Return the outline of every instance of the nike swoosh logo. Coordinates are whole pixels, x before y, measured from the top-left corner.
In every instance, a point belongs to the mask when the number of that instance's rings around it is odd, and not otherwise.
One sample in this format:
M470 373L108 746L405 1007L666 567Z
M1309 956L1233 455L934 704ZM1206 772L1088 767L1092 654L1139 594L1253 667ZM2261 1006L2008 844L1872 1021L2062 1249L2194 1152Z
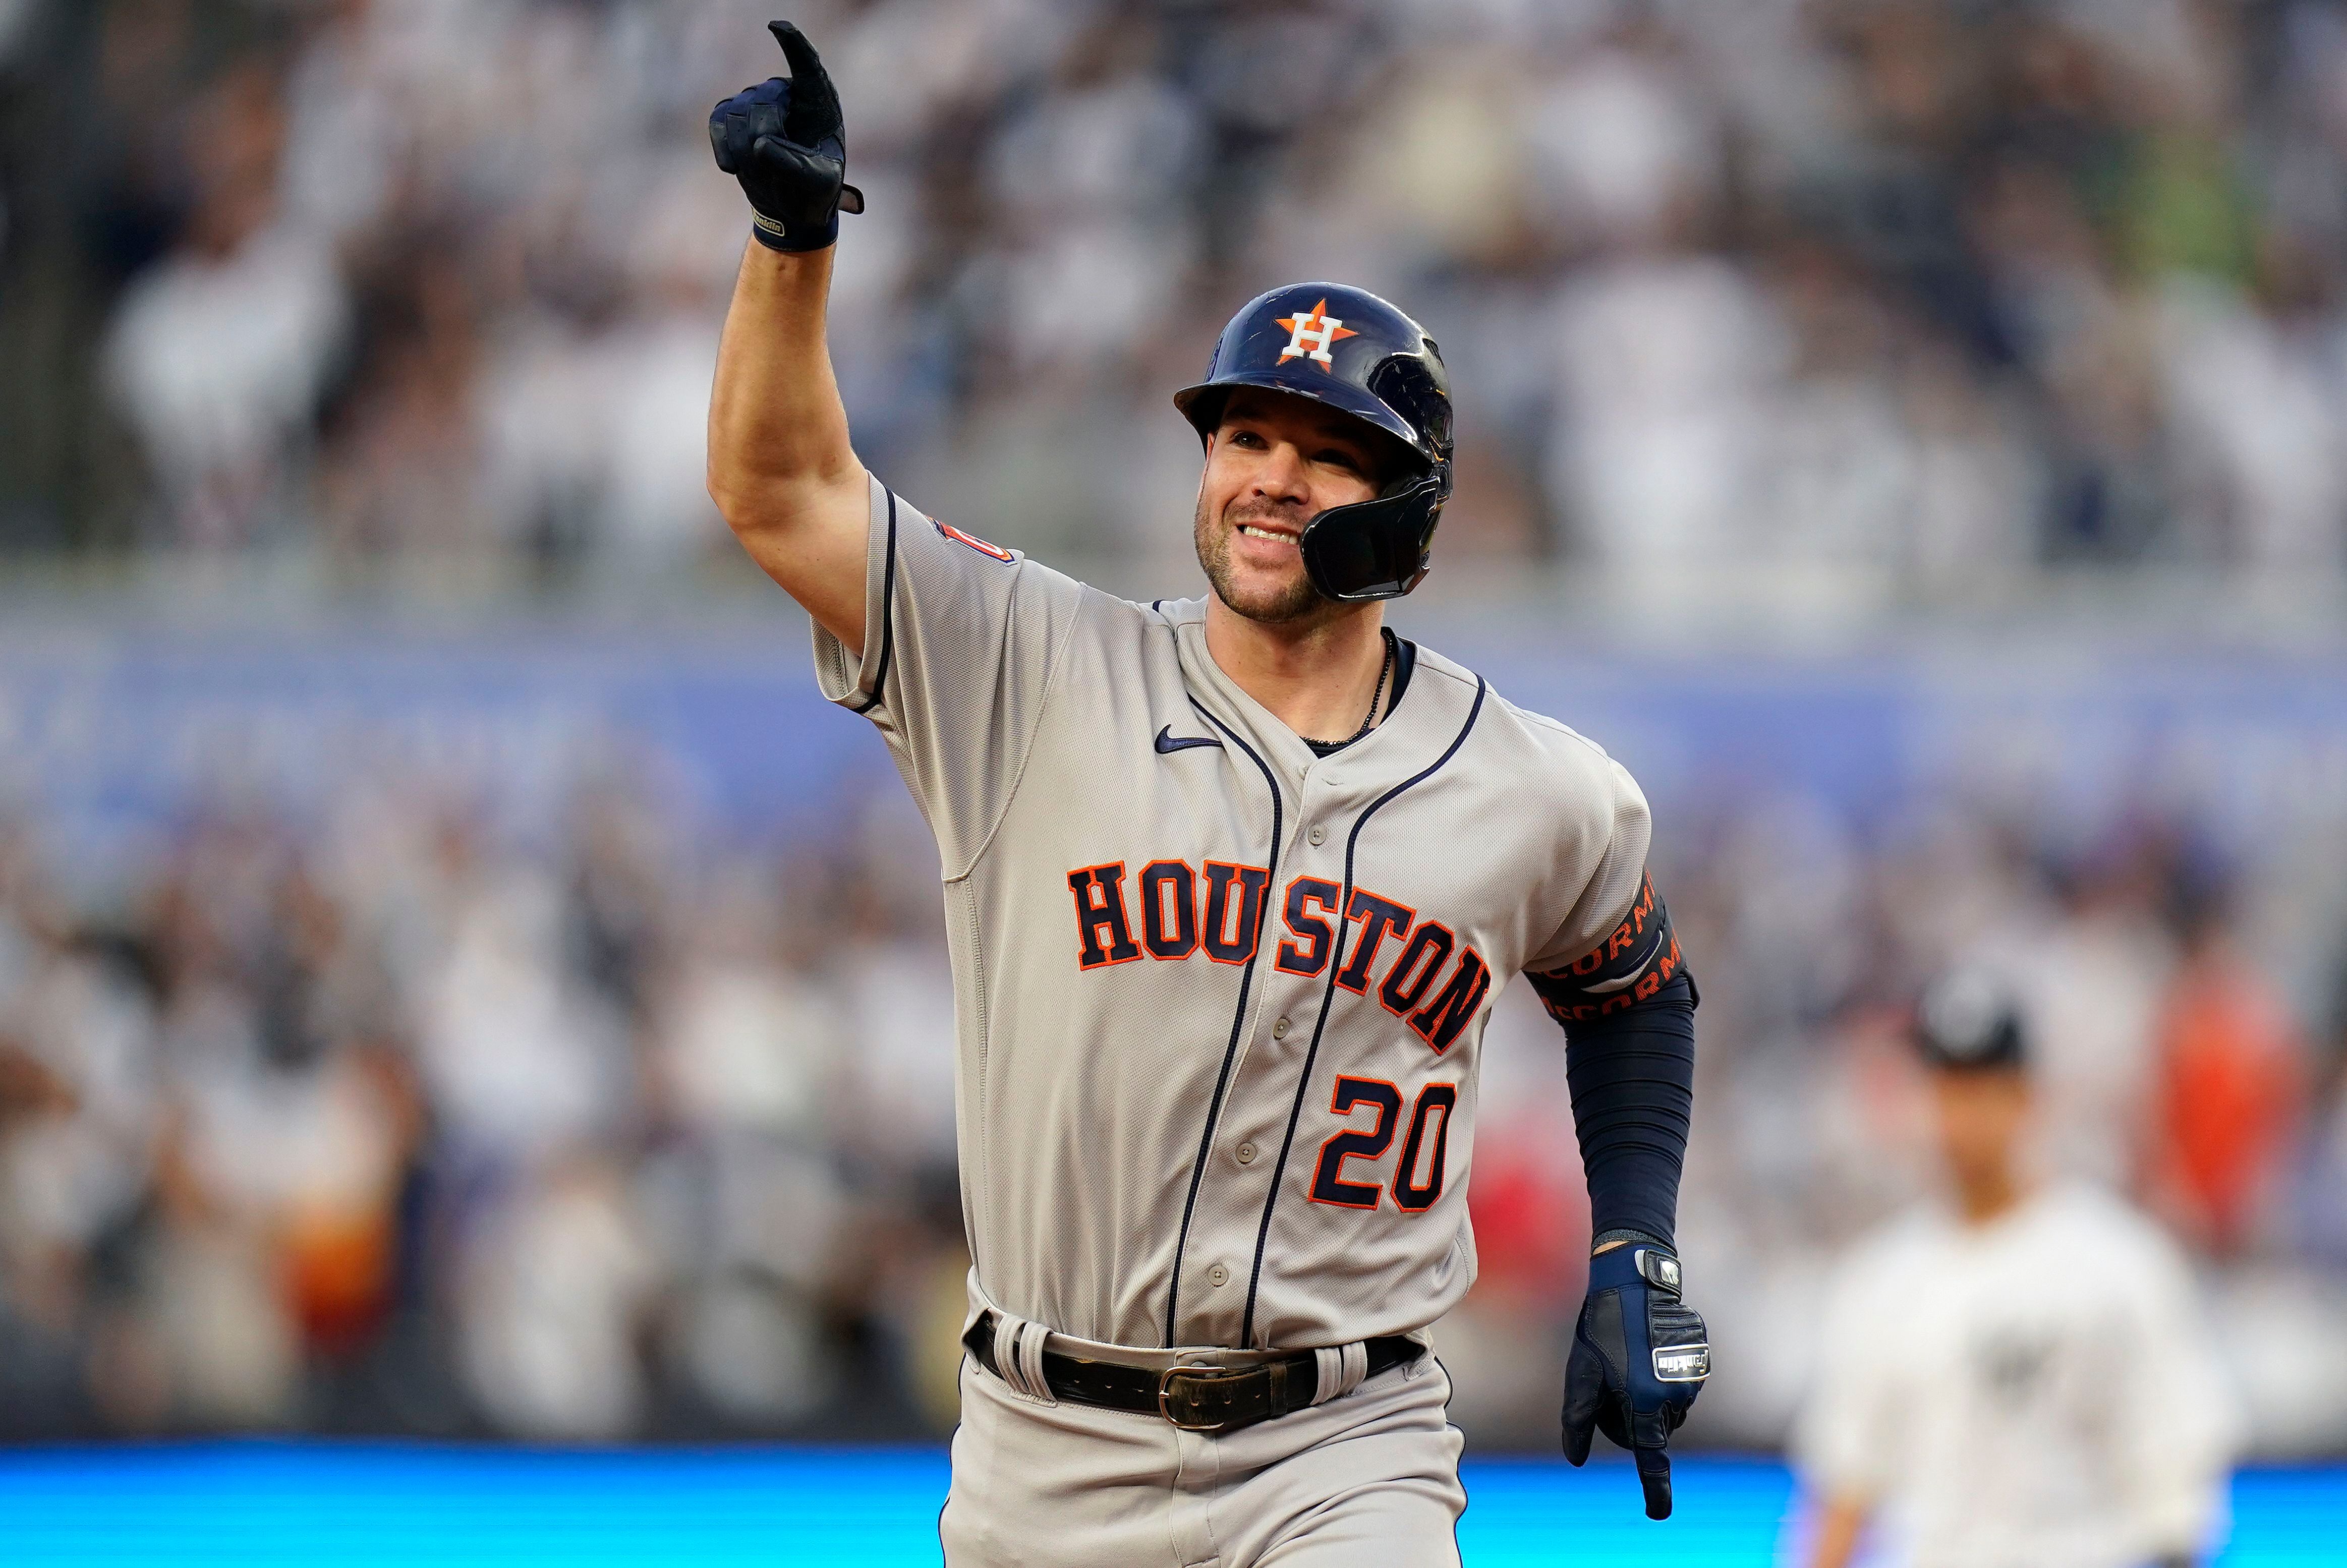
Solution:
M1170 724L1160 730L1154 741L1154 750L1161 754L1167 754L1182 750L1195 747L1221 747L1224 743L1214 737L1173 737L1170 733Z

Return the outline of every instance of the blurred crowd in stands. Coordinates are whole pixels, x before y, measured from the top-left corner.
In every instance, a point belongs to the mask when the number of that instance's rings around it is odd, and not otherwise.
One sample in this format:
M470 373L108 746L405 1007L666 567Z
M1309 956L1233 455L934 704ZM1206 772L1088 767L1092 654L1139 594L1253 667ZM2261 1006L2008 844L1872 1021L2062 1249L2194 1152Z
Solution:
M221 808L198 815L112 889L71 893L42 836L19 825L0 837L0 1430L295 1426L577 1438L780 1428L818 1414L831 1432L920 1430L924 1393L950 1417L962 1257L951 1105L952 1009L928 856L895 874L851 829L828 852L678 840L649 795L602 784L549 834L502 845L467 804L427 787L352 788L306 831L271 810ZM927 849L895 823L886 845Z
M951 1424L964 1268L953 1154L952 1011L930 846L885 772L845 793L821 841L703 831L620 770L582 785L561 821L499 831L464 793L413 779L354 782L316 816L221 801L92 874L35 820L0 831L0 1435L291 1428L575 1439L789 1432L909 1436ZM2029 994L2042 1045L2049 1161L2135 1193L2193 1249L2267 1451L2347 1447L2347 1090L2341 999L2347 916L2324 855L2228 866L2176 826L2147 819L2065 842L2004 813L1937 802L1869 825L1794 801L1675 811L1656 864L1704 990L1698 1117L1680 1231L1729 1375L1706 1395L1696 1438L1772 1443L1791 1413L1833 1251L1932 1181L1901 1015L1916 982L1956 953L1998 960ZM1477 1442L1547 1448L1588 1233L1557 1031L1514 984L1489 1031L1472 1192L1483 1273L1437 1333Z
M1910 597L1990 595L2036 568L2075 562L2303 579L2347 563L2347 10L2334 0L806 0L796 15L838 78L866 215L845 224L831 335L860 451L907 494L1035 550L1181 559L1195 453L1166 405L1237 303L1276 281L1327 274L1389 292L1441 340L1459 385L1460 483L1444 556L1719 572L1767 562L1872 572ZM723 538L701 487L704 395L746 211L704 147L708 106L782 64L745 0L0 0L0 541L77 548L312 548L330 563L466 554L493 569L689 568Z
M1238 303L1277 281L1330 275L1389 294L1440 338L1458 384L1460 477L1438 560L1630 570L1657 596L1681 578L1773 568L1871 573L1901 599L1963 600L2068 569L2336 581L2347 561L2347 6L2327 0L806 0L794 12L837 77L865 215L844 220L831 337L860 453L912 498L1048 559L1129 560L1185 586L1196 445L1169 405ZM952 1153L951 1005L927 834L884 774L817 838L700 820L622 768L580 786L565 816L518 829L445 783L356 776L314 812L223 795L94 866L36 807L0 819L0 1436L251 1428L547 1437L915 1434L951 1422L963 1254ZM734 552L702 487L706 388L747 211L705 149L708 107L782 63L742 0L0 0L0 550L300 561L446 583L686 580ZM2251 855L2157 813L2058 832L2014 804L1941 798L1863 824L1796 800L1674 801L1656 869L1704 989L1702 1075L1682 1235L1726 1368L1695 1417L1710 1441L1775 1441L1797 1399L1826 1259L1929 1181L1899 1010L1936 964L1985 949L2024 979L2045 1040L2053 1161L2137 1194L2195 1249L2266 1451L2347 1447L2347 821L2282 825ZM1514 985L1491 1030L1473 1190L1484 1276L1440 1338L1476 1440L1547 1446L1587 1234L1556 1031Z

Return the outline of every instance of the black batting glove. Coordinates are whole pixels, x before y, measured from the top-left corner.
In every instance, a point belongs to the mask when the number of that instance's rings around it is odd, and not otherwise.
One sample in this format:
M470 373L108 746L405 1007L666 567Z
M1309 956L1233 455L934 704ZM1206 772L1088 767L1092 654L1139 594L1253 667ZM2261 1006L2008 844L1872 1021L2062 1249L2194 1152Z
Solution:
M1682 1424L1710 1368L1706 1330L1700 1316L1680 1301L1680 1266L1676 1256L1657 1244L1632 1240L1592 1257L1589 1288L1568 1360L1562 1417L1564 1454L1575 1467L1586 1462L1596 1430L1634 1454L1649 1519L1665 1520L1673 1510L1666 1440Z
M774 20L768 26L784 53L792 77L773 77L715 106L708 125L717 166L739 179L753 209L753 231L760 241L781 252L820 251L836 242L838 212L863 212L863 194L845 182L844 122L837 94L813 46L792 23Z

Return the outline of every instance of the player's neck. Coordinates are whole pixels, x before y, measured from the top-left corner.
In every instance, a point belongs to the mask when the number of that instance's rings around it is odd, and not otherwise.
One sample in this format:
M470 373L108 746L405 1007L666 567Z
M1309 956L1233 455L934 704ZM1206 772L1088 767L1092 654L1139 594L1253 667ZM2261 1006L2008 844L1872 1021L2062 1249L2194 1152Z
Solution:
M1302 737L1340 741L1360 729L1386 661L1381 605L1370 602L1310 624L1266 625L1238 615L1210 592L1205 624L1207 649L1218 668L1244 691Z
M1984 1228L1999 1221L2022 1205L2032 1194L2034 1184L2017 1172L2009 1170L1996 1173L1983 1173L1957 1184L1955 1195L1958 1213L1967 1228Z

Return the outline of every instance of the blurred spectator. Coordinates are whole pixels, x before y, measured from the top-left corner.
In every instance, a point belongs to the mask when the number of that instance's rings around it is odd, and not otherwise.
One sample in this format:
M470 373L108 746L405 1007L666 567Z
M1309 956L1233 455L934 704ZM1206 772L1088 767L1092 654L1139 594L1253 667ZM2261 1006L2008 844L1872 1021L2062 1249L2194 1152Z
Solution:
M526 1437L576 1440L620 1438L638 1428L647 1397L636 1340L657 1276L620 1174L599 1155L582 1151L548 1162L476 1220L479 1231L459 1286L468 1380L483 1409L500 1430Z
M144 445L158 480L163 538L209 548L249 543L270 529L294 528L304 503L297 487L319 403L344 324L346 303L332 252L317 237L281 219L278 179L285 128L275 75L259 63L237 67L211 87L190 114L184 144L190 163L186 220L175 251L132 283L119 308L106 352L114 393Z
M2304 1102L2301 1054L2295 1029L2271 982L2234 948L2232 935L2215 911L2196 908L2188 913L2185 953L2164 1008L2160 1030L2158 1165L2152 1173L2155 1192L2165 1198L2169 1220L2209 1251L2235 1254L2270 1230L2275 1190Z

